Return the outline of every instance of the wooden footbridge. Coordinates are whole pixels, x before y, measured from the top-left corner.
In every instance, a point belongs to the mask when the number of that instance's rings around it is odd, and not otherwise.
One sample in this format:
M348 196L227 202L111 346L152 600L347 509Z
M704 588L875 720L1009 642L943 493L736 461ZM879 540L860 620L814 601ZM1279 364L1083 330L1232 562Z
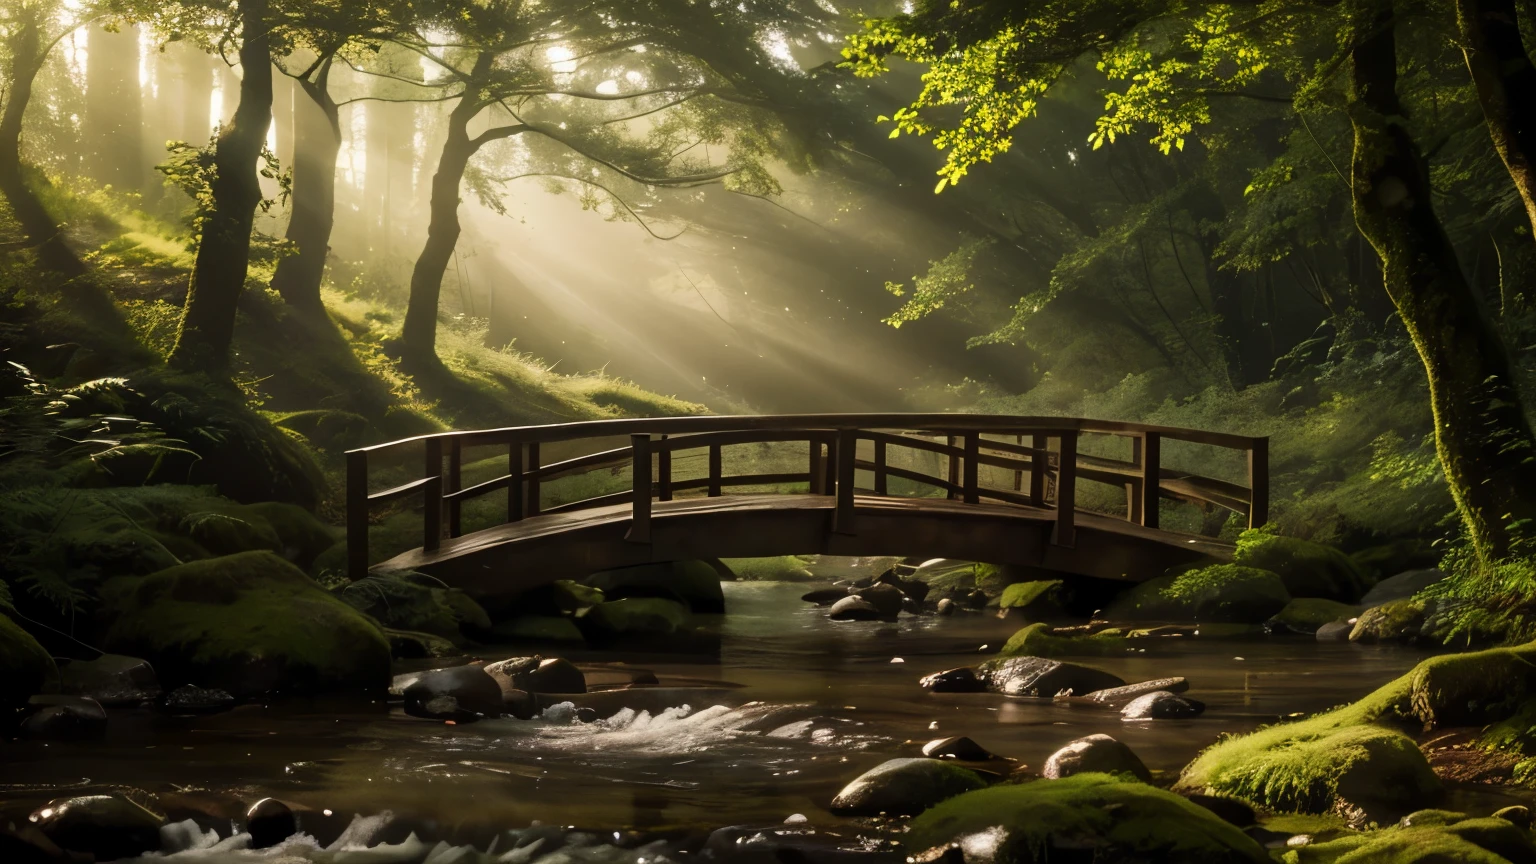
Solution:
M670 560L807 554L953 557L1114 579L1143 580L1190 559L1230 557L1231 547L1211 538L1159 529L1159 503L1168 499L1237 512L1253 527L1268 518L1268 439L1212 432L1099 420L956 414L839 414L628 419L440 433L354 450L347 454L347 532L349 575L358 579L373 570L409 569L428 573L475 594L509 593L610 568ZM396 515L420 496L421 546L377 563L369 556L369 519L388 507ZM1099 512L1080 508L1084 483L1100 484ZM1180 465L1201 465L1201 473L1165 467L1167 449L1178 447ZM1204 476L1225 466L1228 477ZM373 492L377 481L396 485Z

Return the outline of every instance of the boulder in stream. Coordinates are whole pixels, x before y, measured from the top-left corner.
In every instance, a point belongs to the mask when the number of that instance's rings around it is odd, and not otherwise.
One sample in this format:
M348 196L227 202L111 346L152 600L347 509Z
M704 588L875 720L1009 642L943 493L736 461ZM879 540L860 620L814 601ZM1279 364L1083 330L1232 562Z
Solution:
M885 617L878 608L861 597L850 595L834 603L828 613L830 619L836 621L870 621L879 620Z
M64 850L92 855L99 861L109 861L143 855L160 849L162 819L124 796L113 794L76 797L51 801L30 816L30 821L37 826L48 839Z
M1356 602L1366 590L1368 578L1351 558L1335 548L1314 542L1258 530L1244 533L1238 544L1234 559L1234 564L1277 574L1290 596L1323 598L1349 603Z
M23 710L23 719L19 730L22 737L35 739L58 740L82 740L101 737L107 729L107 716L101 705L92 699L75 696L48 695L32 697Z
M989 761L997 757L968 737L962 736L934 739L922 747L923 755L930 758L944 758L962 761Z
M106 707L135 706L147 701L154 701L163 694L153 667L143 659L120 655L104 654L94 660L88 661L73 660L60 667L61 693L89 698Z
M533 656L508 659L485 665L483 670L498 682L504 695L512 689L530 693L568 694L588 692L585 676L575 665L562 658Z
M1171 693L1183 693L1190 687L1184 677L1170 677L1150 680L1086 693L1082 698L1111 707L1121 707L1137 698L1153 692L1164 691Z
M876 608L881 617L887 619L895 619L902 610L905 596L900 589L885 583L878 583L867 588L860 589L854 596Z
M1411 600L1400 600L1367 609L1360 614L1348 636L1349 641L1367 643L1388 642L1411 643L1419 639L1426 620L1426 607L1423 602Z
M1292 599L1280 576L1270 571L1230 564L1221 564L1156 578L1133 587L1117 598L1110 608L1109 617L1130 620L1176 621L1197 621L1203 623L1228 623L1259 624L1280 612Z
M404 709L407 714L428 719L468 722L485 717L497 717L504 713L502 687L481 666L469 665L425 672L404 688Z
M933 692L958 692L962 693L983 692L988 688L986 682L977 676L976 670L969 667L960 667L931 674L920 679L920 685Z
M271 797L262 799L250 807L246 814L246 831L251 837L250 848L255 849L274 847L298 831L297 820L291 808L280 800Z
M945 761L925 758L901 758L889 760L864 773L843 788L831 803L830 808L834 813L857 816L874 816L883 814L897 816L914 815L940 802L965 792L985 787L988 783L980 774Z
M1138 697L1124 706L1121 712L1122 719L1128 721L1146 720L1189 719L1200 716L1205 710L1204 703L1166 691L1155 691Z
M1124 680L1112 674L1092 667L1042 657L1021 656L995 659L982 664L977 671L977 676L990 690L1008 695L1050 698L1063 693L1080 694L1126 685Z
M829 606L849 596L848 592L844 588L831 587L813 590L801 596L801 601L813 603L819 606Z
M185 685L167 693L159 706L168 713L182 715L211 714L233 709L237 701L233 695L222 689L200 687L193 685Z
M1149 782L1152 776L1144 764L1128 746L1108 735L1094 734L1070 742L1049 756L1042 770L1042 776L1052 781L1078 774L1093 773L1127 775L1143 782Z
M1315 640L1320 641L1347 641L1353 629L1357 619L1348 619L1330 622L1319 627L1315 633Z
M584 583L600 590L608 600L621 600L627 598L661 598L679 602L695 613L716 614L725 613L724 595L721 586L721 572L709 563L697 560L645 564L593 573Z

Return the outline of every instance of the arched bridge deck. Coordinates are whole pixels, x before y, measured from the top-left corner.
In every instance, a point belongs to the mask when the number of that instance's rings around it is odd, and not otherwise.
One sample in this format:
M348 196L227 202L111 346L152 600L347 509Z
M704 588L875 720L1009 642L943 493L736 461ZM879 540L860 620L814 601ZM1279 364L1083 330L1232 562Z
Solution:
M1188 560L1230 557L1231 547L1213 539L1159 529L1159 501L1170 499L1237 512L1252 526L1267 520L1268 439L1188 429L1083 419L951 414L847 414L626 419L434 434L348 452L347 521L349 575L358 579L374 568L424 571L475 594L511 592L612 567L688 558L751 557L799 554L934 556L1014 564L1091 576L1141 581ZM376 507L420 495L422 546L374 564L368 547L369 517ZM1246 483L1164 466L1164 444L1213 449L1210 458L1185 452L1181 463L1220 466L1220 450ZM1121 513L1093 512L1079 508L1079 485L1084 482L1114 486ZM465 531L467 504L473 500L482 528ZM406 481L374 492L372 474ZM750 450L746 469L727 454ZM489 449L495 461L466 458ZM583 491L566 487L585 476Z

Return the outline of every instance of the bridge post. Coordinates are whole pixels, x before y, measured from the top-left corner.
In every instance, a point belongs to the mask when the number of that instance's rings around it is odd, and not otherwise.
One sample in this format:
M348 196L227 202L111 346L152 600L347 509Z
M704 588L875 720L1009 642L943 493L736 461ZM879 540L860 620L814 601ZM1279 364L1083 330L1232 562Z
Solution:
M1078 433L1076 429L1063 431L1060 436L1059 472L1056 487L1056 518L1052 541L1056 545L1070 547L1075 546L1075 505L1076 463L1078 443Z
M526 495L524 483L524 455L522 442L515 441L508 445L508 473L507 522L518 522L524 518Z
M651 440L649 434L632 434L631 441L633 454L632 461L633 489L631 526L625 537L628 542L646 544L650 542L652 491L653 484L651 454Z
M843 534L854 534L854 520L855 478L857 438L858 429L838 429L836 440L836 501L833 516L833 532Z
M1048 437L1042 434L1033 434L1031 438L1031 445L1034 451L1031 455L1030 480L1030 488L1029 493L1031 504L1036 507L1045 507L1046 475L1049 469Z
M978 462L980 433L974 432L967 432L964 436L963 497L964 504L979 504L978 475Z
M1250 493L1249 528L1260 527L1268 521L1269 486L1269 437L1255 438L1248 454L1248 468Z
M1140 488L1140 524L1146 527L1156 529L1160 524L1159 504L1160 500L1160 466L1161 434L1154 432L1146 432L1143 437L1142 458L1142 472Z
M721 481L723 474L723 460L722 447L717 444L711 444L708 451L708 482L707 493L708 497L720 497L723 491Z
M530 441L527 445L527 461L526 502L524 510L526 516L536 516L540 514L541 503L540 499L541 495L539 472L541 466L540 445L538 441Z
M823 442L813 436L809 442L808 478L809 494L820 495L826 493L825 474L823 468L823 455L822 450Z
M368 564L368 453L362 449L346 453L347 476L346 481L346 517L347 575L353 581L367 577Z
M443 526L443 457L442 438L430 437L425 440L424 479L423 491L424 499L423 550L431 552L440 549Z
M874 467L873 490L877 496L888 496L888 479L886 471L886 441L876 439L873 443L873 463Z
M668 435L659 435L660 446L656 448L657 464L657 499L661 501L669 501L673 499L671 466L672 458L672 449L666 443L668 439Z
M451 495L462 489L462 449L460 440L456 438L449 442L448 457L448 471L445 484L445 492ZM462 500L452 496L447 502L448 516L448 534L450 538L456 538L462 535Z
M956 446L956 436L950 435L945 438L946 444L951 450L947 455L947 473L946 478L949 484L946 494L946 500L954 500L958 496L954 488L960 484L959 462L953 450Z

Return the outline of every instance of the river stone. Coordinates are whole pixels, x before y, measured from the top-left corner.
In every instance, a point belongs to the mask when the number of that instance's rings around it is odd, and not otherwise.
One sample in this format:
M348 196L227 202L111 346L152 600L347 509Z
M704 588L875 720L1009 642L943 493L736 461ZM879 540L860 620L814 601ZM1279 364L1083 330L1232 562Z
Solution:
M917 580L899 580L894 583L890 583L910 599L918 603L925 601L931 590L927 583Z
M161 845L160 830L162 819L119 794L78 797L51 801L31 815L30 819L48 839L65 850L89 854L101 862L129 858L160 850Z
M986 683L988 689L1011 696L1052 697L1067 691L1074 693L1088 693L1125 685L1125 680L1111 674L1094 668L1041 657L1021 656L991 660L979 666L978 677Z
M1197 717L1205 711L1204 703L1165 691L1155 691L1138 697L1125 705L1121 712L1123 719L1128 721L1141 720L1185 719Z
M277 799L268 797L261 800L250 807L246 814L246 831L251 837L250 848L255 849L267 848L277 845L298 831L297 820L289 806Z
M870 604L879 611L880 616L887 619L895 619L902 609L905 596L900 589L888 584L881 583L861 590L855 596Z
M1151 776L1144 764L1129 747L1108 735L1096 734L1072 741L1051 755L1047 760L1042 770L1042 777L1053 780L1084 773L1129 774L1144 782L1150 782Z
M568 661L561 658L533 657L512 658L483 666L484 671L498 682L504 697L509 691L518 690L533 693L587 693L587 685L583 673Z
M1153 692L1164 691L1171 693L1181 693L1186 691L1189 685L1184 677L1171 677L1145 681L1096 691L1086 694L1082 698L1110 706L1122 706L1140 697Z
M976 772L937 759L919 758L900 758L887 761L861 775L842 789L831 803L830 810L841 815L872 816L883 814L907 816L916 814L948 798L987 786L986 781Z
M922 747L923 756L933 758L948 758L963 761L987 761L995 758L995 756L968 737L959 736L932 740Z
M933 692L982 692L986 690L986 683L977 676L975 670L969 667L960 667L931 674L920 679L920 685Z
M1347 641L1355 625L1354 620L1341 620L1322 625L1316 632L1315 637L1317 641Z
M1361 597L1360 605L1369 607L1383 605L1391 602L1410 599L1421 591L1447 578L1448 574L1444 571L1437 568L1430 568L1403 572L1380 581Z
M407 714L428 719L451 720L462 722L477 720L484 716L497 717L503 713L502 687L480 666L459 666L426 672L404 689L404 709Z
M859 596L849 596L834 603L829 611L828 616L831 620L840 621L867 621L878 620L883 617L879 609Z
M163 694L153 667L144 659L112 654L104 654L92 661L71 661L60 668L61 690L64 694L87 697L104 706L111 707L132 706L157 699Z
M171 714L205 714L221 712L233 708L236 701L233 695L221 689L199 687L194 685L185 685L168 693L160 706Z
M831 605L849 596L848 592L841 588L832 587L814 590L802 595L801 600L807 602L813 603L819 606L826 606Z
M944 616L949 616L953 614L956 606L953 600L949 598L944 598L938 601L935 611L937 615Z
M106 733L107 717L101 705L92 699L75 696L32 696L24 710L25 717L19 729L21 737L54 740L82 740L100 737Z
M1426 617L1426 610L1422 603L1410 600L1402 600L1366 609L1359 617L1349 635L1349 641L1366 643L1387 642L1412 642L1418 639Z
M1227 796L1198 793L1186 793L1182 796L1190 802L1210 811L1229 824L1245 829L1257 825L1257 814L1253 806L1240 799Z

